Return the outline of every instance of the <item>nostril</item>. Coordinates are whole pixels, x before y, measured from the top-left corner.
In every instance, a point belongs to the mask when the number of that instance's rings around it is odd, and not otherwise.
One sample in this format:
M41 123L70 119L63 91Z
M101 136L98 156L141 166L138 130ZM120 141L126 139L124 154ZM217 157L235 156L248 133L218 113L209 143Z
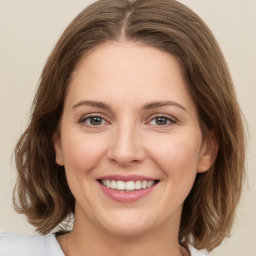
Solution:
M136 164L144 160L144 159L146 155L144 151L144 148L140 140L137 135L136 135L134 130L126 128L120 130L115 140L113 140L113 144L109 147L107 155L110 161L118 163L121 166L127 166Z

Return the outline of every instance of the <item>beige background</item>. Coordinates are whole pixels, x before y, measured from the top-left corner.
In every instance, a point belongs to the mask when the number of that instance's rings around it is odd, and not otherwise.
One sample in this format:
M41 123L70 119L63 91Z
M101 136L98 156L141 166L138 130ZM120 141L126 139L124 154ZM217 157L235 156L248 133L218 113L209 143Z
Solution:
M63 30L74 17L89 3L93 0L46 0L42 1L36 0L0 0L0 121L0 201L1 205L0 212L0 231L19 233L33 233L33 227L26 223L25 217L16 214L12 208L12 191L15 180L15 169L11 159L13 147L26 124L34 92L43 66L49 53ZM256 256L256 203L256 175L255 171L256 161L255 149L256 145L256 39L256 0L180 0L201 16L212 30L221 46L231 71L241 106L248 123L248 129L250 134L247 159L248 177L231 238L224 241L211 255L218 256L226 255L239 256Z

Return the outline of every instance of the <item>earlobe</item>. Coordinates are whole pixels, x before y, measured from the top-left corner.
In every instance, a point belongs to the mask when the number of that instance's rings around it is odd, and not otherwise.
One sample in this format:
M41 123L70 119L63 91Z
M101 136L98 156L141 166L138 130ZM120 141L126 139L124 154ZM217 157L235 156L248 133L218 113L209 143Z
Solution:
M64 162L62 150L61 141L61 136L59 132L60 131L56 131L53 135L52 138L52 142L54 147L55 153L55 160L58 165L63 166L64 166Z
M200 157L198 165L198 169L197 171L198 173L202 173L208 171L214 163L217 157L218 151L218 141L216 136L214 133L210 133L207 138L205 138L201 148Z

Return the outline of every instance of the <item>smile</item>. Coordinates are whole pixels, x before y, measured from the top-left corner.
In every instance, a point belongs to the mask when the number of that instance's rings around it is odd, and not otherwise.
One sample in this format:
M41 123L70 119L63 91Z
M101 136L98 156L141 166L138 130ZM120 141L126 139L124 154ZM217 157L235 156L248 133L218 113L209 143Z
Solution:
M107 188L114 190L122 191L126 191L126 192L130 191L143 190L151 187L155 185L158 181L156 180L138 180L134 181L130 180L129 181L115 180L103 179L98 181Z

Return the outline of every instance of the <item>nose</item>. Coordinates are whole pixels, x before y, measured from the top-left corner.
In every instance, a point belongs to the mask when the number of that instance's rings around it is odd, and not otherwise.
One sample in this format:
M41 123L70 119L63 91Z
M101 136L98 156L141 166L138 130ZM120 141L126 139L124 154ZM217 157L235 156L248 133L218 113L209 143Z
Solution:
M110 161L114 162L120 166L125 167L130 167L142 162L145 158L146 156L146 152L143 146L142 140L141 137L136 129L127 125L116 129L115 133L111 139L111 145L108 150L107 156Z

